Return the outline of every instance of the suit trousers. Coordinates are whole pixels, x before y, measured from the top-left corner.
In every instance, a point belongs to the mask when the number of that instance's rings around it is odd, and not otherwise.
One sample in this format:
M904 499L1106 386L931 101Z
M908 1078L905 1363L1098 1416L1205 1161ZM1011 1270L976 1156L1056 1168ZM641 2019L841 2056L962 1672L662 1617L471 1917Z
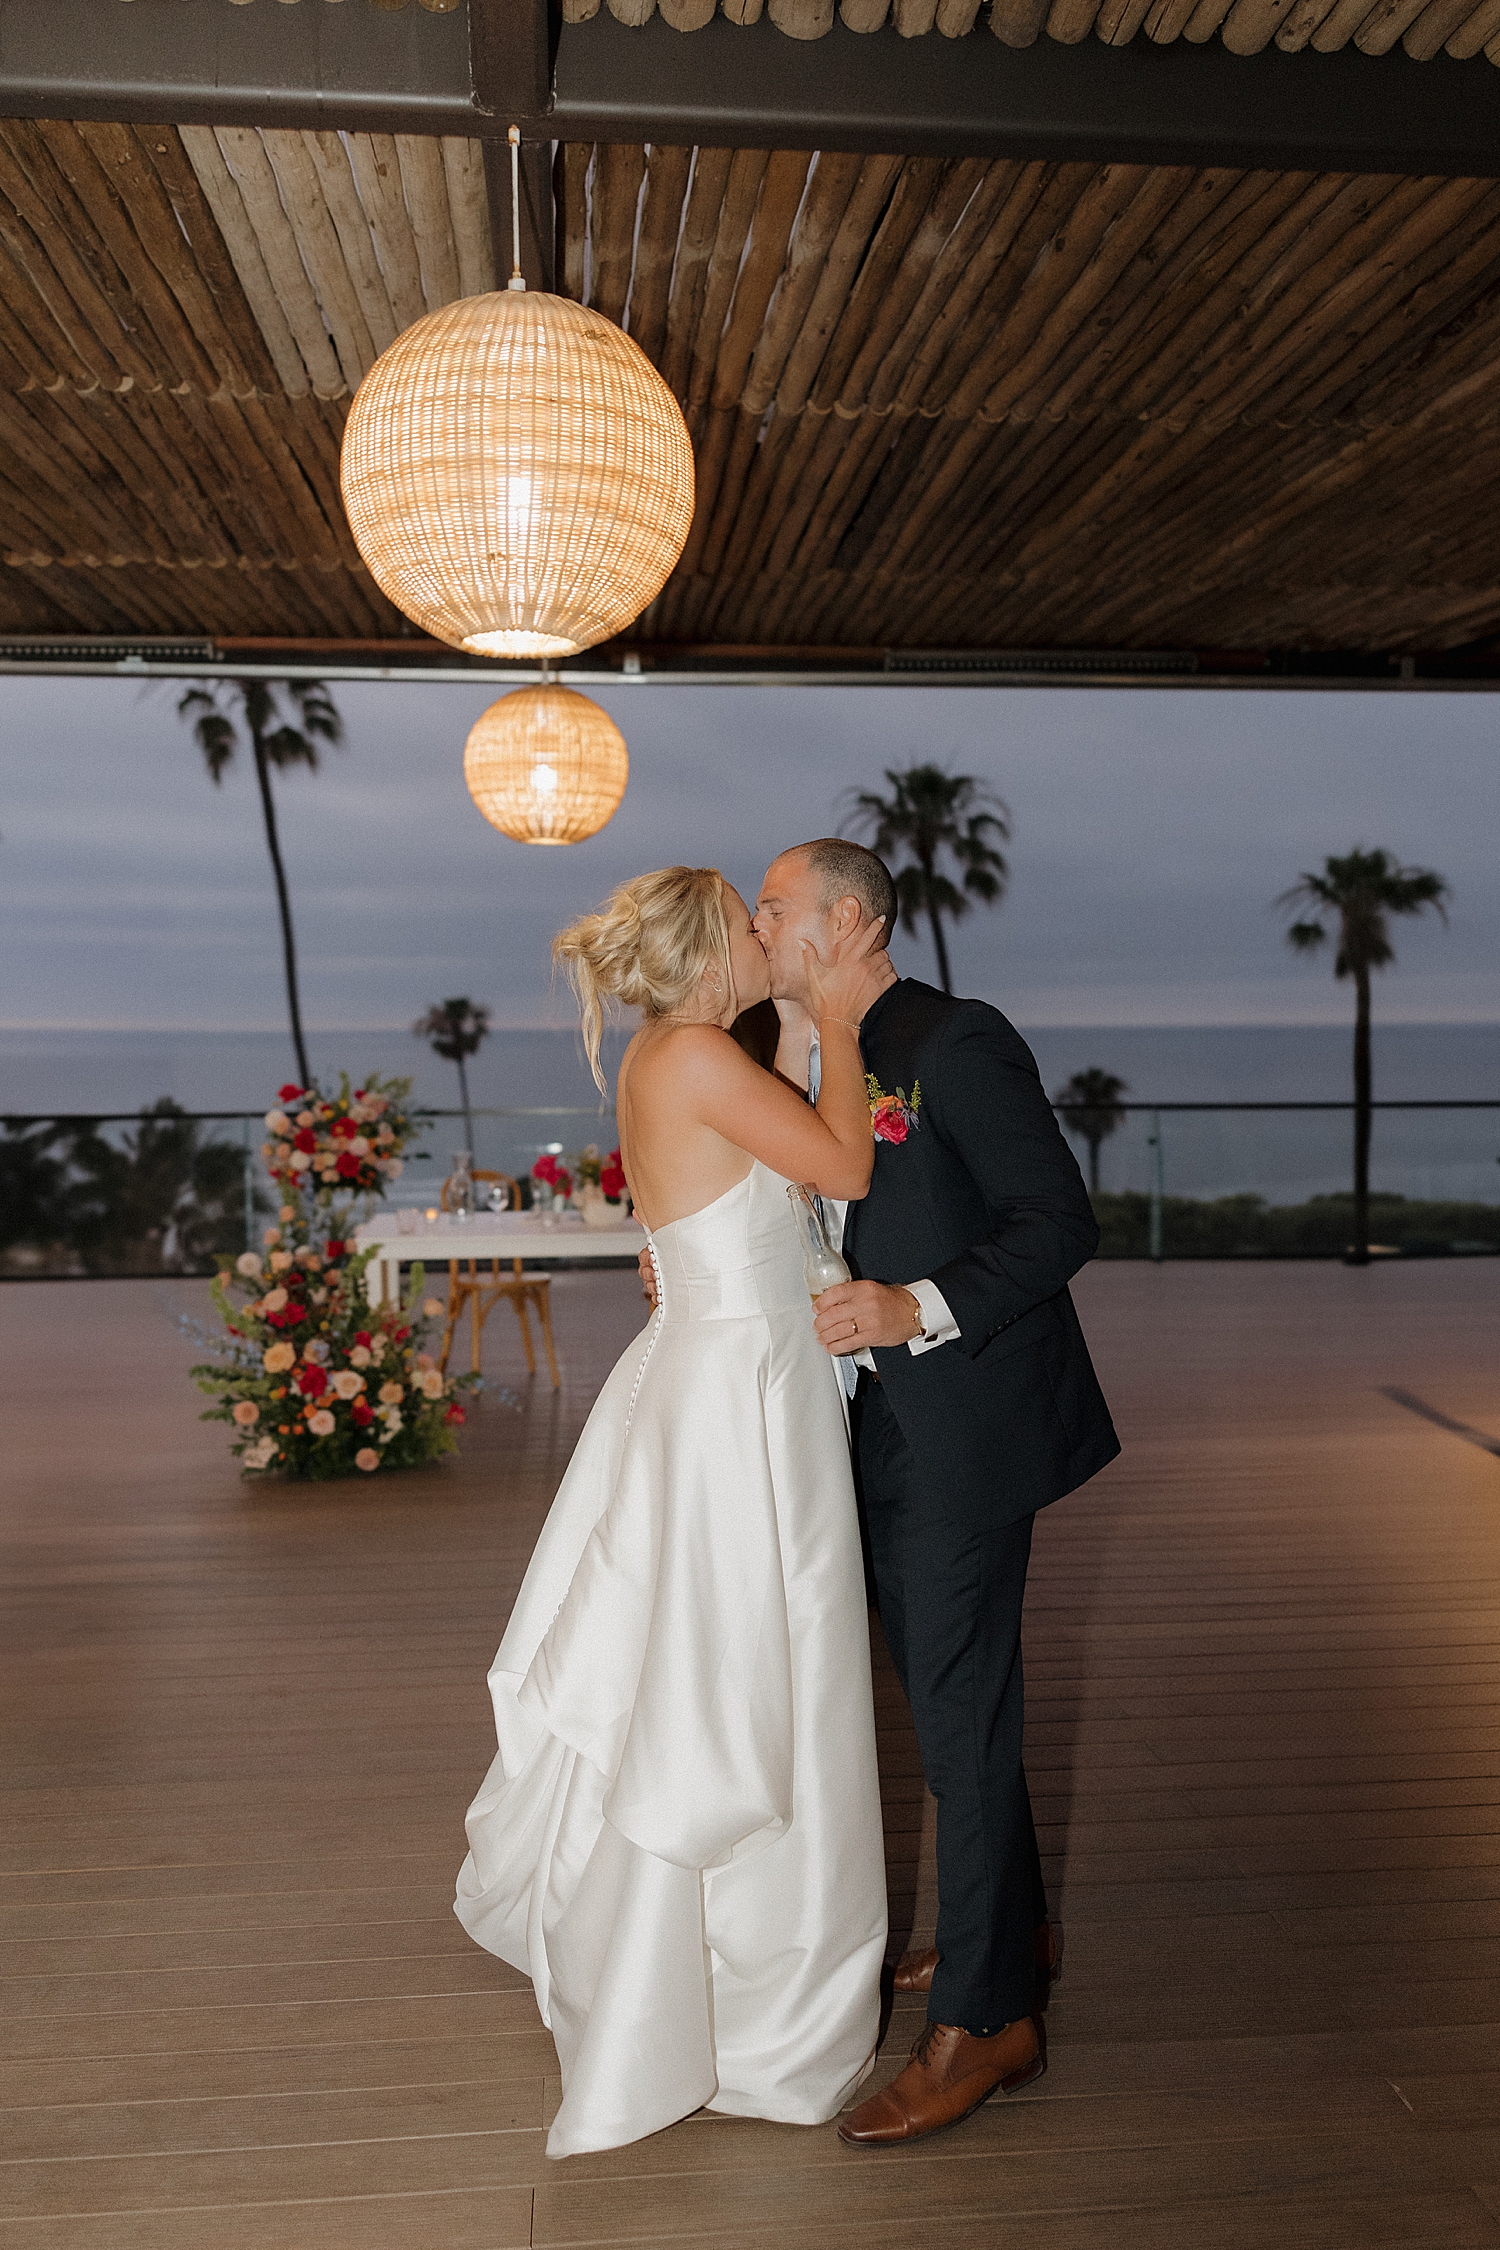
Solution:
M938 1965L931 1988L928 2019L984 2036L1032 2012L1036 1993L1035 1932L1048 1913L1023 1759L1022 1609L1034 1518L997 1526L986 1520L982 1497L948 1494L925 1483L879 1384L863 1374L854 1401L855 1454L862 1520L885 1639L911 1708L926 1780L937 1802Z

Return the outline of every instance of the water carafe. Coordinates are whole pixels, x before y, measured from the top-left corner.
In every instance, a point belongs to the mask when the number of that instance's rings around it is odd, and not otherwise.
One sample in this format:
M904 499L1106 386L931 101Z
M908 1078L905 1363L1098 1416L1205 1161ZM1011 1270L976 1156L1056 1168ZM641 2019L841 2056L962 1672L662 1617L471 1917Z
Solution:
M844 1258L830 1245L819 1204L804 1186L789 1183L786 1191L798 1220L801 1233L804 1271L811 1297L815 1303L824 1291L837 1284L852 1279Z
M474 1185L472 1175L472 1156L470 1151L453 1152L446 1188L446 1204L448 1216L459 1221L466 1221L471 1217L474 1205Z

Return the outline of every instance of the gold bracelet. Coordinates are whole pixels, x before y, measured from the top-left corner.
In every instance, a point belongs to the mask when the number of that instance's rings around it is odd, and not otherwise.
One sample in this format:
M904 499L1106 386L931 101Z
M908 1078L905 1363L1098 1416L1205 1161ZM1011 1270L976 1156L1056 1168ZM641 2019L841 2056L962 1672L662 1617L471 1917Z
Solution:
M820 1024L824 1022L837 1023L854 1030L858 1034L862 1027L861 1023L847 1019L826 1016L822 1016L818 1019Z

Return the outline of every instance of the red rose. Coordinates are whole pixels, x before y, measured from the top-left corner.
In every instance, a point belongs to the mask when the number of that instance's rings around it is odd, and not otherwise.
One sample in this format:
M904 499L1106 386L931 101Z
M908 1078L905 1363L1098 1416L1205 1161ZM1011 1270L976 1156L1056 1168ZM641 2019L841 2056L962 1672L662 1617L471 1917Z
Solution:
M316 1136L311 1128L301 1128L294 1137L294 1146L297 1150L310 1154L314 1153L316 1149Z
M374 1411L363 1398L356 1398L351 1409L352 1417L357 1426L363 1428L374 1420Z
M266 1318L269 1324L278 1329L286 1327L289 1316L286 1311L274 1310L267 1313Z
M549 1185L553 1184L558 1176L558 1167L554 1156L545 1154L538 1158L532 1168L532 1178Z
M329 1129L332 1136L340 1138L354 1138L357 1134L358 1128L354 1122L346 1116L335 1118Z
M337 1158L335 1168L340 1177L346 1179L354 1179L358 1177L360 1166L359 1159L346 1151Z
M879 1140L898 1145L904 1142L908 1136L908 1120L899 1110L882 1108L874 1115L873 1126L874 1136Z
M606 1198L615 1199L622 1196L626 1187L626 1179L622 1167L616 1162L609 1162L602 1168L600 1182L601 1189Z
M465 1423L466 1417L465 1411L458 1401L454 1400L449 1403L444 1418L445 1423L449 1425L461 1425Z
M344 1253L346 1246L342 1240L329 1240L326 1244L325 1254L328 1261L332 1261L341 1257ZM367 1341L367 1339L356 1339L358 1340Z
M297 1085L285 1084L279 1089L278 1101L283 1104L300 1099L303 1095L305 1090Z
M288 1324L292 1324L303 1321L308 1317L306 1307L294 1304L288 1306L282 1316L283 1321Z
M367 1332L361 1331L356 1333L354 1340L356 1346L368 1349L371 1344L371 1335Z
M328 1387L328 1378L322 1366L308 1365L301 1370L296 1379L296 1386L305 1398L316 1398L322 1396Z
M403 1343L409 1338L411 1331L409 1327L399 1327L393 1333L393 1340L397 1343Z

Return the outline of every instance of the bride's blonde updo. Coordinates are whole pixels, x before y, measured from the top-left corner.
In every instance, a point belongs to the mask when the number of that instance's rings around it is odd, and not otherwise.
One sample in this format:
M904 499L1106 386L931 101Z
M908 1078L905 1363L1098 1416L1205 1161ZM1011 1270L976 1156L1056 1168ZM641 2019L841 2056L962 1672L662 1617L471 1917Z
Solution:
M734 993L723 875L716 869L675 866L642 875L618 887L600 911L584 916L553 938L553 959L563 966L578 996L582 1030L593 1076L602 1093L608 1091L599 1055L606 1008L612 1004L639 1009L647 1021L675 1013L693 995L707 966L718 965L727 1001Z

